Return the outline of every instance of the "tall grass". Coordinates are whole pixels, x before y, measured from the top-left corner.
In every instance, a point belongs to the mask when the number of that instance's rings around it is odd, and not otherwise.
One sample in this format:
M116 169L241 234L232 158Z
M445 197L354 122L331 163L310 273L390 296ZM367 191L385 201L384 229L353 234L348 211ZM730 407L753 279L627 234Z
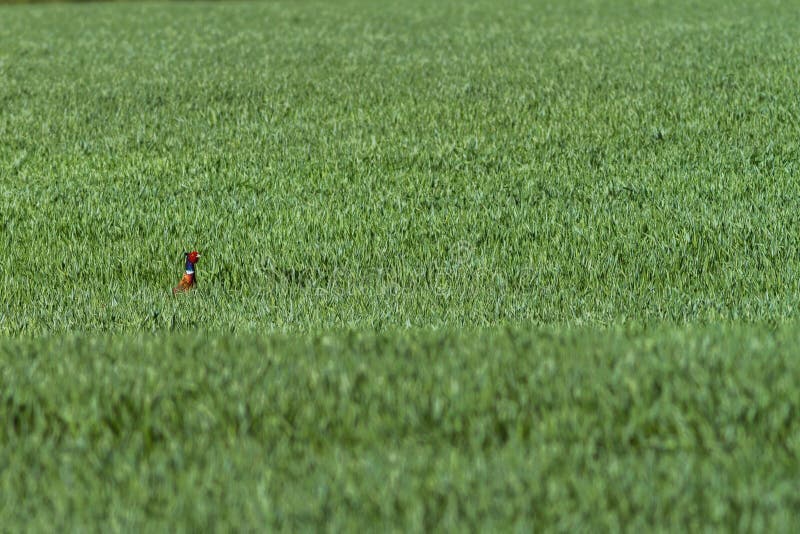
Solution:
M135 530L368 529L608 530L644 528L790 531L799 519L800 358L796 328L689 326L650 330L500 329L418 333L402 332L272 336L154 336L74 337L0 343L0 492L0 523L14 531L15 526Z
M435 530L609 530L649 528L789 531L798 521L798 271L798 150L800 13L783 2L523 2L516 0L342 2L184 3L0 6L0 529L133 530ZM188 248L202 251L196 292L172 298Z
M776 3L752 3L734 8L565 3L554 6L516 2L442 2L433 6L407 1L387 7L358 3L131 4L0 8L0 103L0 192L2 196L1 331L13 335L80 330L117 332L202 326L227 331L324 329L343 326L380 328L384 325L487 325L508 322L605 324L620 321L784 320L795 316L798 295L797 194L798 19ZM198 297L176 303L166 298L180 273L180 252L189 246L203 250Z

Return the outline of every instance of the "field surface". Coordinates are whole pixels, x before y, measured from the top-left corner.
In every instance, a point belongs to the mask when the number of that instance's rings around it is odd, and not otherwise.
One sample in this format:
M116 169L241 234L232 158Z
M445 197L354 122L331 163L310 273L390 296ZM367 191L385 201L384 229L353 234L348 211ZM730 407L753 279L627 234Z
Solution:
M0 525L124 530L239 527L363 529L368 527L593 530L648 527L787 530L800 521L800 338L800 62L800 12L790 2L612 2L344 0L332 2L117 3L0 6ZM201 250L198 290L179 299L169 294L182 272L181 251Z

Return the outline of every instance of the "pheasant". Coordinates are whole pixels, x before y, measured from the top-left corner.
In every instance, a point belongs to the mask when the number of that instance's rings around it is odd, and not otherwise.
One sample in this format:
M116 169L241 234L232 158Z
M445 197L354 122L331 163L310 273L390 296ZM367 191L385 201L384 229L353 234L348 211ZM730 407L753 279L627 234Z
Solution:
M172 289L173 295L182 292L188 291L196 285L195 270L195 265L201 256L197 251L193 251L190 253L183 252L186 260L185 267L185 273L177 286Z

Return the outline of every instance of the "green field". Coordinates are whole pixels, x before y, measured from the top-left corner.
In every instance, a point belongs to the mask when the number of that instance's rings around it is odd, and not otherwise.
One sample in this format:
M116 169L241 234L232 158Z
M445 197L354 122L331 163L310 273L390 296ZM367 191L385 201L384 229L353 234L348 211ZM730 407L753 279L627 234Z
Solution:
M530 530L701 529L786 530L800 522L800 319L800 12L789 2L467 1L286 1L271 2L0 5L0 524L7 528L134 530L363 528ZM181 251L201 250L198 290L176 299L169 293L182 273Z

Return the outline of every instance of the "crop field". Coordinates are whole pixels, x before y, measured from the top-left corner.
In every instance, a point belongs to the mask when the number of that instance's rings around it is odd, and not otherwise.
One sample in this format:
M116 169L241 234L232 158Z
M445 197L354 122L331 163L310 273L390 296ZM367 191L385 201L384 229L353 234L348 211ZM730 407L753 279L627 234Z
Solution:
M443 529L595 531L648 528L787 531L800 520L800 13L791 2L679 2L501 0L289 1L260 2L122 3L0 5L0 529L68 530ZM196 290L173 298L171 291L183 272L182 250L201 250Z

